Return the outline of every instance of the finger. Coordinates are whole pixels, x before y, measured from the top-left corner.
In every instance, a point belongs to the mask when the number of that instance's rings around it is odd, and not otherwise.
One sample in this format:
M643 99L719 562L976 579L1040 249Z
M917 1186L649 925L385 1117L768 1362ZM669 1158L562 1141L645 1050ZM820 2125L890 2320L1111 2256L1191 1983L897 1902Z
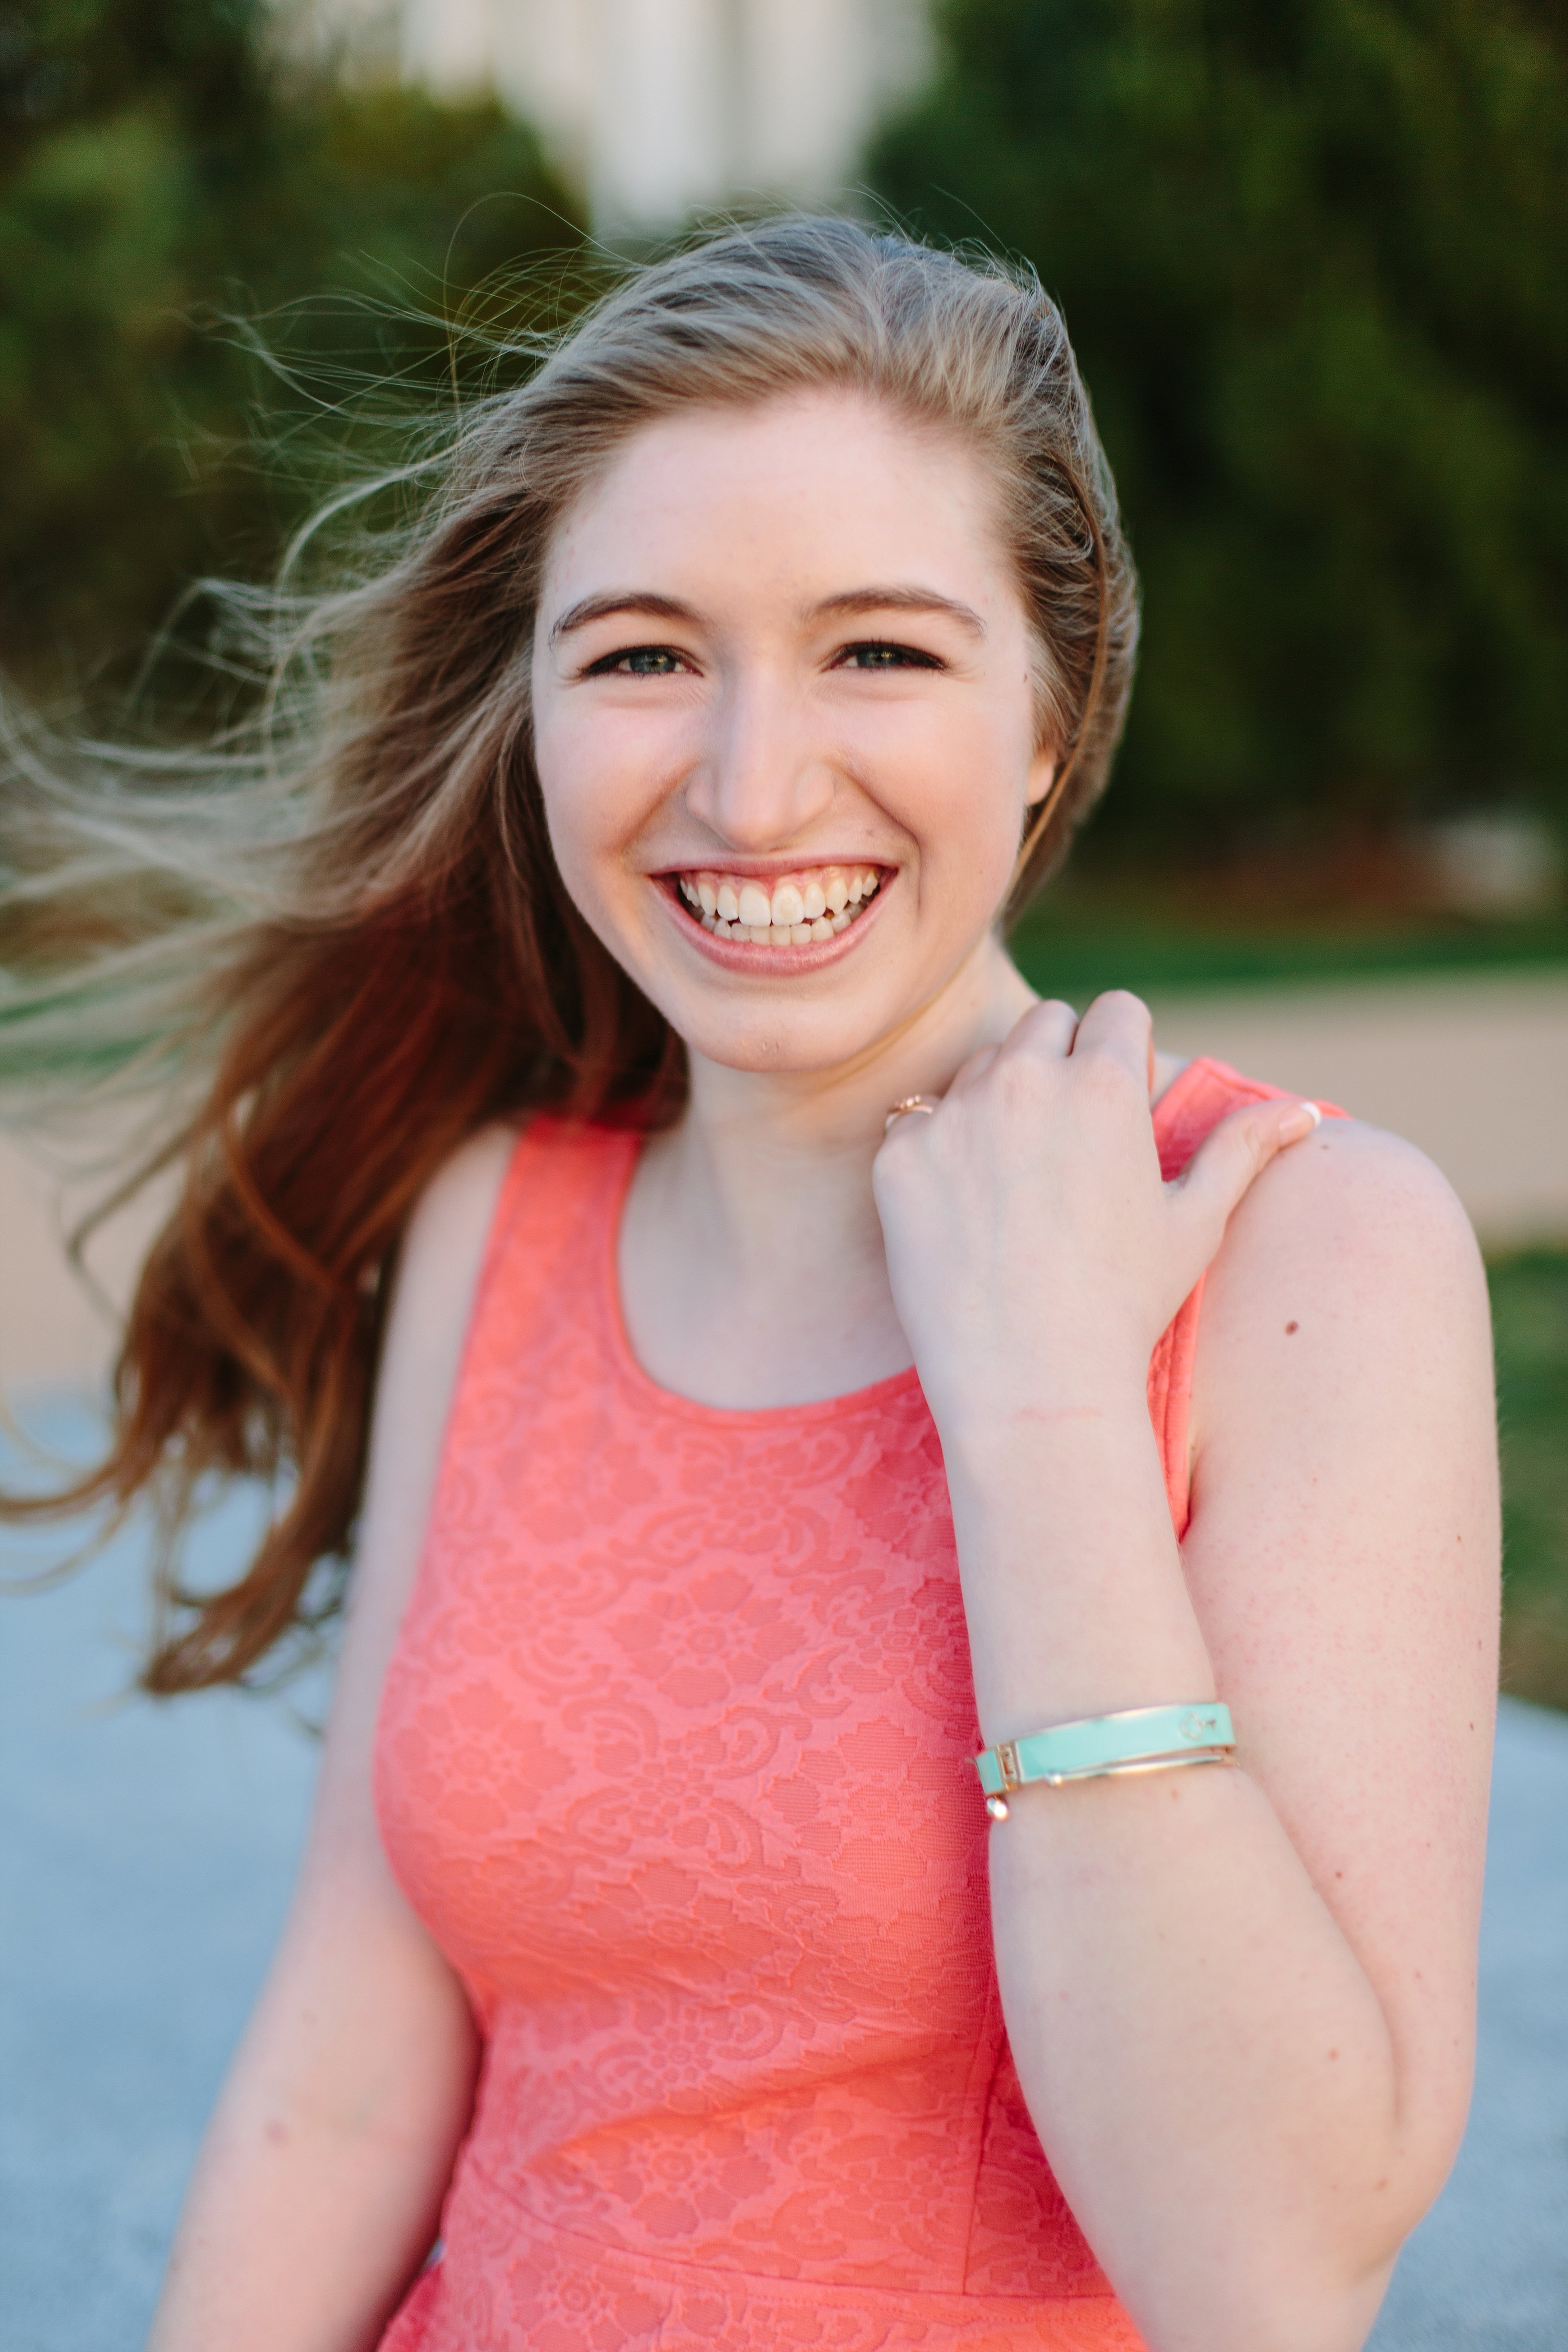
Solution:
M1171 1189L1183 1213L1213 1235L1207 1255L1216 1250L1232 1213L1265 1168L1282 1151L1313 1131L1322 1118L1317 1105L1300 1099L1250 1107L1232 1114L1214 1129Z
M1064 1060L1072 1051L1079 1019L1073 1007L1060 1000L1043 1000L1032 1005L1014 1025L1001 1050L1007 1056L1020 1052L1045 1059Z
M994 1064L1000 1048L995 1045L988 1045L978 1049L963 1064L951 1083L945 1099L960 1097L980 1081Z
M1104 992L1093 1001L1078 1024L1073 1054L1103 1053L1124 1064L1147 1087L1152 1065L1152 1023L1148 1005L1130 992L1119 990Z

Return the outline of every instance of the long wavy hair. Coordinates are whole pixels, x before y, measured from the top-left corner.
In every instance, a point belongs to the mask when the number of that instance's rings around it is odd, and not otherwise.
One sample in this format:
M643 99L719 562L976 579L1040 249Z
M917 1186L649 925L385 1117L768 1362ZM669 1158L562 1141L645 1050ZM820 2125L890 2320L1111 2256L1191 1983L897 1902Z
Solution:
M836 217L785 217L715 235L623 278L509 390L479 399L392 470L340 494L339 510L392 492L405 509L394 526L363 530L353 563L314 590L293 562L272 591L223 589L220 660L254 682L249 704L201 750L69 743L11 712L0 757L0 1080L8 1118L34 1125L64 1105L143 1098L160 1125L122 1189L177 1169L180 1194L141 1272L114 1375L111 1442L97 1467L44 1498L11 1499L11 1512L121 1511L148 1493L164 1534L145 1688L162 1695L251 1676L265 1654L335 1607L360 1503L383 1301L410 1209L442 1162L482 1123L542 1110L652 1128L679 1115L685 1083L681 1045L559 887L531 752L529 662L539 582L553 529L631 433L688 404L754 404L803 387L852 386L964 437L991 467L1036 642L1040 740L1058 751L1057 781L1021 844L1009 915L1047 878L1106 781L1131 682L1138 599L1108 470L1061 317L1028 270L933 249ZM275 1509L246 1571L221 1591L195 1593L181 1581L178 1537L212 1474L269 1481Z

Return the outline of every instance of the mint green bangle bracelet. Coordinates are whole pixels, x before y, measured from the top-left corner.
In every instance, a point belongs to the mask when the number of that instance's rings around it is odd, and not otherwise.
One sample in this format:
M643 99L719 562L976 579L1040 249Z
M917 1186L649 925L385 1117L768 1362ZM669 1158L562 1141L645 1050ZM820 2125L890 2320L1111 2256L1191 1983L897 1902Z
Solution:
M1008 1794L1034 1781L1054 1786L1088 1778L1147 1771L1202 1762L1229 1762L1236 1740L1228 1706L1214 1701L1128 1710L1057 1726L1038 1733L984 1749L974 1760L990 1816L1000 1821L1008 1817Z

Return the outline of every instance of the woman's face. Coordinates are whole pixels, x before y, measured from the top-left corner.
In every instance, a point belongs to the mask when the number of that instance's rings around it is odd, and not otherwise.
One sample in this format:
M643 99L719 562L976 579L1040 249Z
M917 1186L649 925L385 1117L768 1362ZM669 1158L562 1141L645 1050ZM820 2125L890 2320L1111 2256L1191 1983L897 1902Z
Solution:
M696 1053L740 1070L827 1071L861 1057L917 1014L976 956L998 955L991 928L1009 882L1027 809L1048 787L1052 762L1037 746L1031 639L982 463L957 437L915 425L868 395L826 388L742 409L689 409L637 433L559 527L548 554L532 661L535 758L563 884L607 948Z

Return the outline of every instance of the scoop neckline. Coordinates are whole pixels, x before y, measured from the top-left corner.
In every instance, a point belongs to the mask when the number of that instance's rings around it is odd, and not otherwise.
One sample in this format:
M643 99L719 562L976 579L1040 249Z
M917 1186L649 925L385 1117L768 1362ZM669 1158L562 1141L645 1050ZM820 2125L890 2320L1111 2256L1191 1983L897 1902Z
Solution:
M619 1162L613 1171L607 1212L603 1221L598 1255L598 1307L607 1353L622 1383L657 1410L683 1418L735 1428L798 1425L852 1416L892 1402L920 1390L918 1369L914 1364L864 1386L826 1398L767 1407L726 1407L687 1397L656 1381L642 1365L631 1343L623 1311L618 1270L619 1237L626 1200L646 1138L636 1130L621 1130L616 1139ZM1170 1107L1197 1072L1210 1067L1210 1057L1197 1056L1184 1063L1151 1108L1157 1139Z
M614 1171L607 1213L603 1222L599 1256L599 1307L608 1353L623 1383L658 1411L691 1420L739 1428L795 1425L842 1417L886 1404L919 1390L918 1370L913 1364L868 1385L826 1398L770 1407L741 1408L710 1404L663 1386L644 1368L632 1347L623 1311L618 1272L618 1241L626 1204L645 1138L628 1130L619 1139L619 1164Z

